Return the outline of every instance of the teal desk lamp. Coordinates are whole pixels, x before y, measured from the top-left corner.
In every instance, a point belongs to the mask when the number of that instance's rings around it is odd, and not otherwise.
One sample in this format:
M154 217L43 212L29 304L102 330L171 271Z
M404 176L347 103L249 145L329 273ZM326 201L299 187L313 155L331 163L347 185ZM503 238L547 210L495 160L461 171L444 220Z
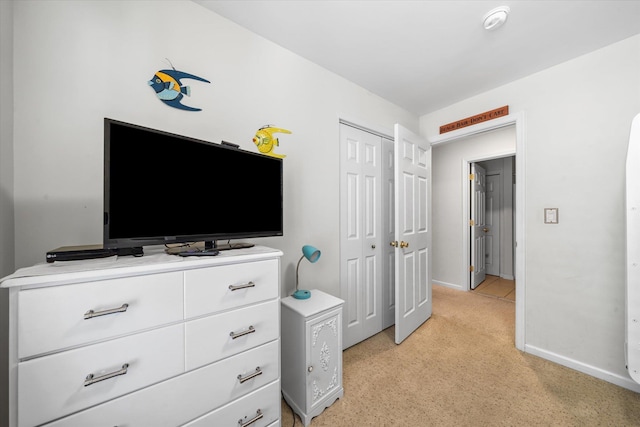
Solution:
M299 281L298 271L301 262L305 257L309 262L313 263L317 262L321 254L320 250L319 250L314 247L309 245L302 246L302 251L303 255L300 259L297 264L296 271L296 290L292 296L297 299L307 299L311 297L311 292L307 290L298 290Z

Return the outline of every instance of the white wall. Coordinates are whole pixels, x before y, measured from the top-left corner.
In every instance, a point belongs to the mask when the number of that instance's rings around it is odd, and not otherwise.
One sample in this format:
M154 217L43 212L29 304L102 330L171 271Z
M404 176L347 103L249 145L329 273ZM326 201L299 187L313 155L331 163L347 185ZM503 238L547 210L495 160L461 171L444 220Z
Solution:
M283 286L291 292L300 247L307 242L323 249L322 259L305 278L307 286L339 295L339 194L338 117L357 118L364 124L390 129L396 121L415 131L419 121L409 113L247 31L190 1L23 1L13 3L14 100L13 120L16 268L43 261L45 252L58 246L101 242L102 192L102 119L109 117L213 141L228 140L255 151L251 139L256 129L268 123L293 130L293 134L281 136L280 152L287 155L285 162L285 237L259 241L284 250ZM526 127L526 349L563 363L570 361L626 378L623 355L624 314L623 207L624 160L631 118L640 111L640 35L420 118L421 134L435 136L439 125L508 104L512 112L524 112ZM164 58L169 58L177 68L212 80L212 85L193 83L193 95L187 102L204 110L193 114L173 109L158 101L146 82L156 70L168 67ZM546 227L542 222L543 207L560 207L560 224ZM158 180L177 172L168 168L158 170ZM212 182L212 189L227 182L218 178ZM9 181L0 170L3 189ZM4 133L0 148L7 149Z
M312 244L322 250L322 259L307 272L305 287L321 289L339 296L339 115L391 129L396 121L417 132L418 118L359 87L197 5L186 1L22 1L15 3L15 92L21 95L15 99L15 165L16 263L18 267L44 261L45 252L58 246L100 243L102 239L102 205L103 117L107 117L216 142L223 140L239 143L243 149L258 152L251 139L259 127L270 123L293 131L291 135L280 134L279 153L288 155L284 162L285 237L255 241L284 250L283 287L288 293L294 289L295 267L303 244ZM193 94L182 102L204 109L200 112L187 112L168 107L159 101L147 82L158 69L168 68L167 57L177 69L207 78L212 84L189 81ZM157 175L147 179L161 181L180 174L198 174L206 180L208 171L189 171L189 165L159 166ZM214 204L225 202L214 198L216 185L233 185L234 177L215 177L211 181L211 196ZM194 208L167 204L167 209L181 210Z
M462 185L468 185L468 162L485 160L515 153L515 128L511 126L489 132L464 138L458 141L433 146L432 154L432 205L434 206L432 223L433 235L433 282L445 286L463 290L467 288L468 262L467 256L469 248L464 246L463 223L469 217L463 213Z
M422 134L437 135L438 126L507 104L513 114L523 112L525 125L525 258L526 268L525 345L527 351L610 380L630 385L624 359L625 286L624 251L625 232L623 205L625 159L631 121L640 110L640 36L635 36L594 52L422 117L420 121ZM559 207L559 225L543 224L543 210L548 207Z
M10 274L14 268L14 227L13 204L13 61L13 23L12 19L13 9L13 1L0 1L0 148L0 277ZM8 419L9 401L8 361L9 353L7 346L9 341L9 333L8 316L9 304L8 291L4 288L0 293L0 327L0 420Z
M0 277L12 273L14 268L14 254L13 191L13 116L13 23L12 19L13 1L0 1L0 74L3 78L0 78L0 254Z

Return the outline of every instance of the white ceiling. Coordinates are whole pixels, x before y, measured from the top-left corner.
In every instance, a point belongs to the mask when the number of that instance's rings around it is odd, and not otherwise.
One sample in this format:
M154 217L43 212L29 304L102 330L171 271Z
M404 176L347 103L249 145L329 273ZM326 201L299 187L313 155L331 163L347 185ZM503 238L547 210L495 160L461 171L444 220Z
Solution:
M629 37L640 33L640 0L609 1L527 1L523 0L489 1L423 1L275 0L193 0L203 6L400 106L418 115L425 114ZM493 8L505 5L511 9L506 25L493 31L485 31L482 25L484 15Z

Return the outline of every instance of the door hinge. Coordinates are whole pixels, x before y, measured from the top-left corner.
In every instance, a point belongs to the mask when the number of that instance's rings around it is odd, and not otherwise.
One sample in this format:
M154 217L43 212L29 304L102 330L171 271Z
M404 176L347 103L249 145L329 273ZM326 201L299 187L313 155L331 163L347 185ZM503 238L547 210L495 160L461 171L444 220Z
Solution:
M472 272L474 271L474 267L472 264L469 268L469 271Z
M475 174L469 174L469 180L473 181L475 178Z
M470 226L474 226L475 224L475 223L473 219L471 219L470 221L469 219L469 224Z

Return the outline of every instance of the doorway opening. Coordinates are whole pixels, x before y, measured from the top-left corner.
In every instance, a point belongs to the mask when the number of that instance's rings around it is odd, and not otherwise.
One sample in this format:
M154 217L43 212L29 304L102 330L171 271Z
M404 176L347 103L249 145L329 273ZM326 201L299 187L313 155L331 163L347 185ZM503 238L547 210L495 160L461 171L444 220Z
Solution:
M515 155L469 163L470 207L469 217L474 223L470 227L470 248L471 270L469 284L471 290L484 295L515 301L515 233L514 202L516 175L515 171Z
M515 149L503 151L498 150L485 156L476 154L464 154L461 160L463 173L467 173L469 163L489 159L515 155L515 169L518 175L515 185L514 198L514 223L515 245L514 267L516 300L515 305L516 318L515 323L515 347L521 351L525 350L525 310L526 266L524 252L526 246L525 241L524 227L526 195L525 190L525 117L523 111L508 116L481 123L440 135L429 138L433 147L457 142L472 136L478 136L499 129L513 126L515 133ZM463 280L461 284L462 290L469 289L469 279L470 254L467 249L470 245L469 220L468 216L469 208L469 188L467 178L462 188L462 218L460 224L462 235L462 258L459 265Z

